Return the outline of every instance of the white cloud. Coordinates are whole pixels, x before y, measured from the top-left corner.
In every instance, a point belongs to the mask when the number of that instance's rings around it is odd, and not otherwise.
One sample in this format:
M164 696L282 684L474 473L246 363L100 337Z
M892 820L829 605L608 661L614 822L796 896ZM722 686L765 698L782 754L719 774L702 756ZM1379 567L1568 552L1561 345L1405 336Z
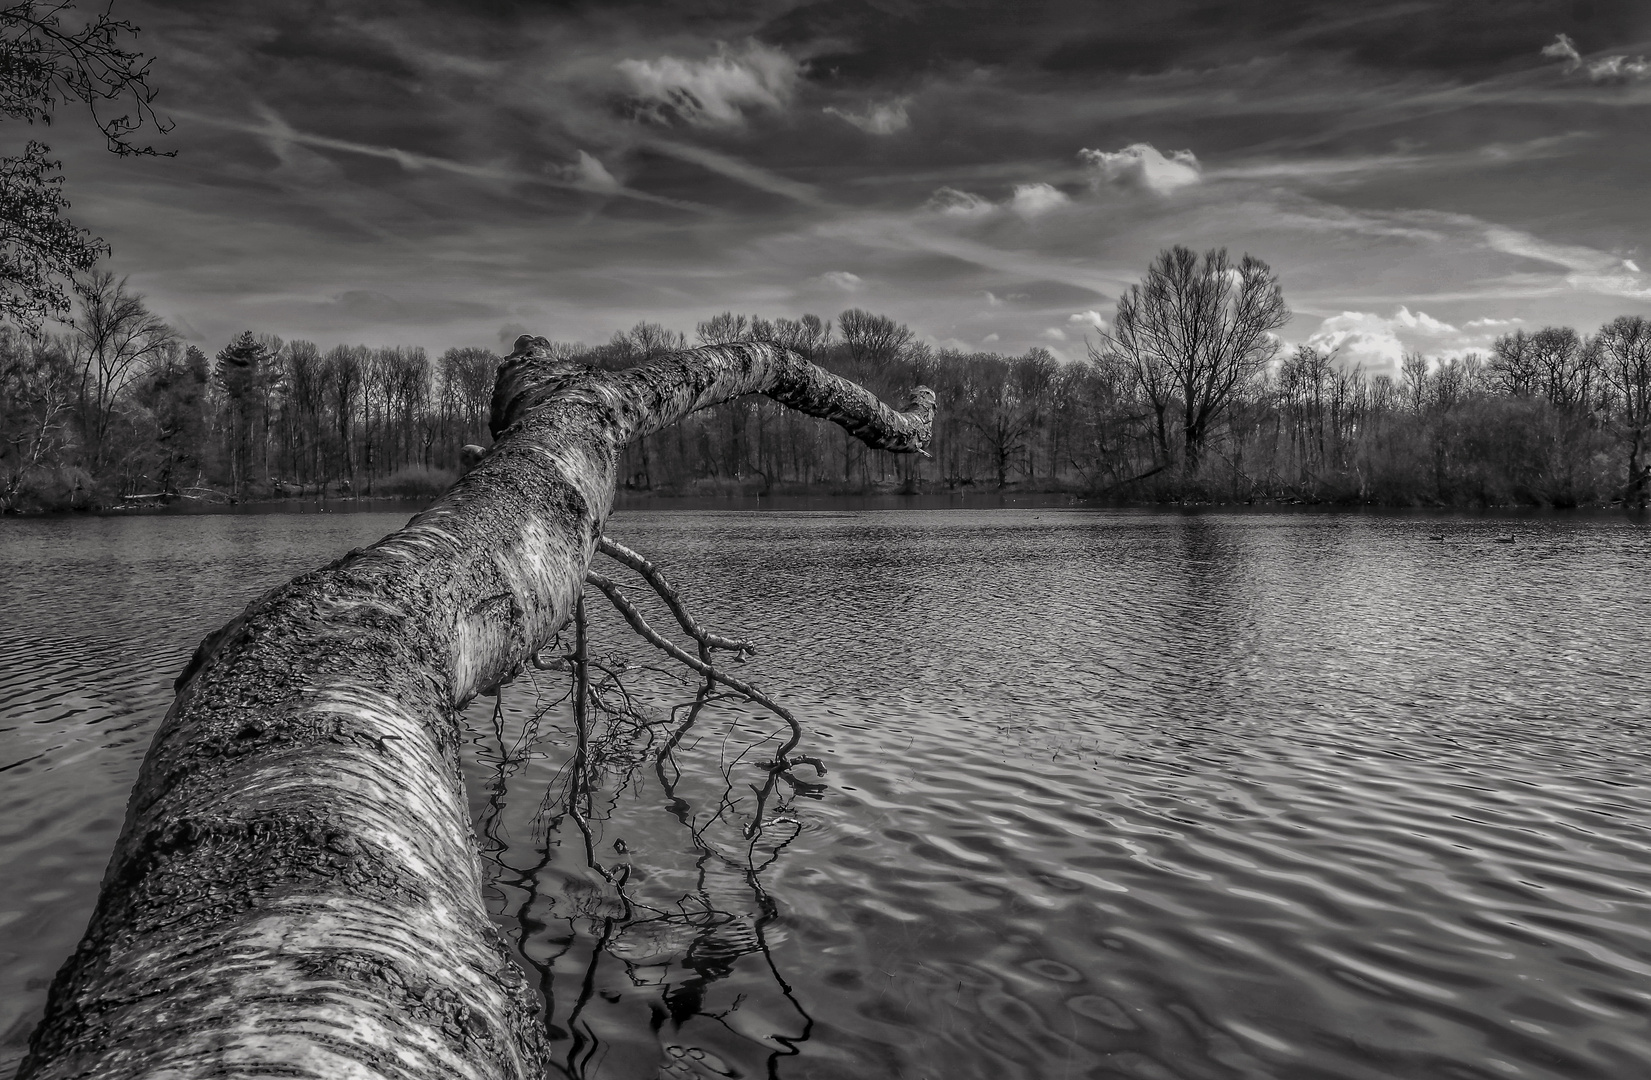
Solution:
M1075 313L1069 316L1068 323L1085 325L1097 331L1105 331L1109 325L1107 320L1098 312L1094 310L1087 310L1080 313Z
M1634 260L1625 258L1623 261L1623 266L1630 271L1634 273L1639 273L1641 272L1640 268Z
M1569 74L1584 66L1592 82L1626 82L1651 78L1651 63L1643 55L1631 58L1625 54L1613 54L1585 63L1576 43L1567 34L1559 33L1555 40L1540 51L1542 56L1562 61L1564 73Z
M1498 331L1521 321L1516 318L1505 319L1485 318L1474 320L1459 327L1400 304L1389 317L1372 312L1346 311L1325 319L1305 343L1321 349L1335 350L1338 364L1348 367L1360 364L1369 374L1396 377L1405 352L1419 351L1430 357L1458 356L1470 352L1487 350Z
M998 342L1000 339L1000 335L994 331L981 339L982 344L990 344Z
M890 102L873 105L863 113L855 113L832 106L825 108L824 112L838 117L869 134L884 136L891 135L908 127L907 99L902 98Z
M1589 77L1595 82L1624 82L1644 79L1651 76L1651 63L1643 55L1631 59L1625 55L1614 55L1602 58L1587 65Z
M625 59L615 66L630 82L635 95L657 120L673 113L694 126L735 127L745 122L745 109L783 110L789 103L800 76L800 64L785 52L752 40L739 52L720 47L717 56L703 60L686 60L668 55L654 60Z
M859 276L847 271L829 271L820 275L821 280L845 292L857 292L863 284L863 279Z
M1561 33L1556 36L1555 41L1544 47L1541 51L1542 56L1549 58L1562 60L1565 65L1564 70L1568 73L1575 70L1581 63L1581 55L1574 42L1568 35Z
M577 186L596 192L609 193L617 193L624 187L599 160L585 151L579 150L576 162L563 170L563 175Z
M1050 327L1042 330L1039 336L1046 339L1054 341L1067 341L1067 334L1061 329L1054 327Z
M1148 143L1136 143L1115 152L1081 149L1078 157L1095 170L1094 182L1098 185L1102 182L1147 189L1161 195L1200 182L1202 168L1191 150L1176 151L1166 156Z
M996 307L1000 306L1005 302L1003 298L999 297L989 290L983 293L989 307Z
M997 208L988 200L975 194L948 187L938 188L925 205L925 209L952 217L975 218L991 214Z
M1069 203L1069 197L1058 189L1046 183L1034 183L1017 185L1008 206L1016 213L1027 218L1035 218Z
M1459 333L1457 328L1422 312L1412 313L1406 306L1400 305L1392 320L1398 325L1429 336L1439 336Z

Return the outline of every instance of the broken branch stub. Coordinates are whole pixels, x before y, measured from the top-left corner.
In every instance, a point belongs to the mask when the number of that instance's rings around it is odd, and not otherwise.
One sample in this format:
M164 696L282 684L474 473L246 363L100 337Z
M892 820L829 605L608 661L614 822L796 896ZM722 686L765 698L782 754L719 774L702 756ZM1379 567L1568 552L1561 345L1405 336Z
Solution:
M142 766L93 917L80 945L57 975L19 1080L277 1074L298 1077L540 1077L544 1051L539 1002L488 916L459 766L459 709L521 670L572 616L612 503L622 447L705 406L755 392L840 425L872 447L917 452L929 442L935 395L920 387L906 412L772 344L746 343L699 348L615 373L554 361L543 339L523 338L501 366L493 405L494 446L439 500L396 533L265 593L196 650Z

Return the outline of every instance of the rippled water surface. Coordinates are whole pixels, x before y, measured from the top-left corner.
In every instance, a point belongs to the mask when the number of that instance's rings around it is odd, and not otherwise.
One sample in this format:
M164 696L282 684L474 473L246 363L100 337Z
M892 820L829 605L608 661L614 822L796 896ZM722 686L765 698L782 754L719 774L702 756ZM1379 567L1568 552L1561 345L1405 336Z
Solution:
M826 775L801 766L757 807L775 725L749 706L721 700L690 714L693 689L640 665L654 658L593 605L593 651L622 677L640 719L595 724L588 798L576 781L565 675L543 671L470 708L468 772L495 911L551 1002L546 1020L559 1074L596 1077L1210 1078L1651 1076L1651 538L1642 520L1006 511L834 513L619 513L608 533L659 559L709 626L759 640L760 656L736 669L794 710ZM397 527L405 515L0 520L0 1076L18 1059L51 975L83 930L139 761L190 649L261 590Z

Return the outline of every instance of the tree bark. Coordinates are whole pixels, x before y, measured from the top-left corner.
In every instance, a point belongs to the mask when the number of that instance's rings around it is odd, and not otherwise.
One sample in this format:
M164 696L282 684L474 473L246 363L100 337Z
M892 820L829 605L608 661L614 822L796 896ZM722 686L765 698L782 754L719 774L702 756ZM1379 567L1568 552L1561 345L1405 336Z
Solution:
M494 448L450 490L399 532L268 592L198 647L143 764L94 915L80 946L56 977L20 1079L91 1077L538 1077L541 1073L540 1004L488 917L458 761L458 709L511 678L571 618L610 509L623 446L707 406L759 391L797 410L833 421L872 447L919 451L929 442L935 395L919 387L907 412L892 411L868 392L770 344L737 344L693 349L629 371L607 372L553 361L542 339L524 338L500 367L493 403Z

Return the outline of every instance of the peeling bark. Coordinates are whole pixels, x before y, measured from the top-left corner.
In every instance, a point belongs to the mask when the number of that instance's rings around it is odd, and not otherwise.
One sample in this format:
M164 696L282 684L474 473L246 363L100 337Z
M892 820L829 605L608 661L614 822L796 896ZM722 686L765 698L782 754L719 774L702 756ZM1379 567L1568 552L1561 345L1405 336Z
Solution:
M620 373L554 362L541 339L524 338L501 366L493 404L494 445L450 491L396 534L268 592L202 644L178 681L176 700L153 738L86 936L58 974L19 1080L78 1077L539 1077L543 1072L538 1000L488 917L458 760L458 709L516 675L571 617L611 506L623 446L707 406L752 392L837 423L873 448L922 452L929 441L935 395L921 387L904 413L783 349L761 343L703 347Z

